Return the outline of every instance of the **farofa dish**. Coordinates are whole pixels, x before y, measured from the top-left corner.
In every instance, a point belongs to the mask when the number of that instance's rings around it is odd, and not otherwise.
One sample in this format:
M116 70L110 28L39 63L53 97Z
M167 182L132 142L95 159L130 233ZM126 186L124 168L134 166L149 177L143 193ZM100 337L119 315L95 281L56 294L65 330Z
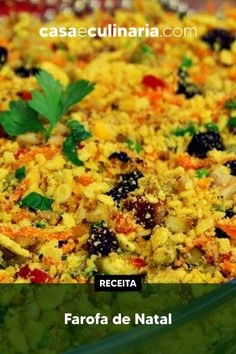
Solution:
M112 15L99 11L79 19L69 14L62 14L46 26L73 26L77 27L106 26L111 22L121 26L141 26L146 24L164 26L197 26L198 38L66 38L41 38L38 34L41 22L27 14L9 16L2 21L0 27L0 120L1 128L0 151L0 281L8 283L78 283L92 282L94 274L142 274L148 283L189 282L220 283L236 277L236 157L236 40L236 9L227 10L224 18L219 19L210 14L195 14L190 17L182 16L166 11L154 1L135 1L133 11L118 10Z

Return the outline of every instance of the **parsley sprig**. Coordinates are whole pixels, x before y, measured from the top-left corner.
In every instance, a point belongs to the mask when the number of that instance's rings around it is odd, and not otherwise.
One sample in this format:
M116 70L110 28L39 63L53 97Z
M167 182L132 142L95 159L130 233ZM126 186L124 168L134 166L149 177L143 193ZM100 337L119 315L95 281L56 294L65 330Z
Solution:
M11 136L15 136L29 132L42 132L45 136L47 140L51 135L55 126L66 112L75 104L79 103L87 95L94 90L95 85L85 80L80 80L67 86L65 90L62 89L61 83L57 80L49 73L43 70L42 69L36 77L38 83L42 91L32 91L32 99L26 103L22 100L14 101L10 101L10 110L0 113L0 123L3 127L6 133ZM48 126L44 124L43 119L47 121Z
M67 158L70 161L74 164L78 166L82 166L84 165L83 161L80 160L77 155L77 148L78 144L84 140L85 140L92 136L90 132L86 130L84 126L79 122L75 120L69 120L67 123L68 127L71 128L71 132L67 137L63 144L63 153Z

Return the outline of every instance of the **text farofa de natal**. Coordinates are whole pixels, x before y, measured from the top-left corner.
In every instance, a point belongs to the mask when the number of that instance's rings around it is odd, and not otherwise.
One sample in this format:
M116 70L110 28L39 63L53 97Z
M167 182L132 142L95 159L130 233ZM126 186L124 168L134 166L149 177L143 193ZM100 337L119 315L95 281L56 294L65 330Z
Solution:
M64 325L107 325L110 323L117 325L127 325L131 324L138 325L157 325L161 326L172 325L173 321L172 320L172 312L165 315L161 315L155 314L151 315L147 315L144 313L134 313L132 317L125 315L121 313L118 313L109 319L109 317L100 313L97 313L93 315L75 315L71 313L64 313Z

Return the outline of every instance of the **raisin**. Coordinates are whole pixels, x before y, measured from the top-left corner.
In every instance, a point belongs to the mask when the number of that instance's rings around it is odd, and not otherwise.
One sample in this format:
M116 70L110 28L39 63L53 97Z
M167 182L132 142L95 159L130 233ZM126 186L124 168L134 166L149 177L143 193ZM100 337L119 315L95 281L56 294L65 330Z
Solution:
M195 156L202 159L207 157L207 154L209 151L214 149L222 151L224 150L224 146L223 141L219 133L212 131L208 131L203 133L198 133L193 136L187 148L187 151L189 155Z
M128 195L128 193L133 191L137 189L138 187L138 180L143 177L143 174L138 170L133 171L135 172L128 173L121 176L122 180L120 183L119 183L106 194L110 196L111 196L116 203L119 204L122 199L126 199Z
M235 214L235 213L232 208L225 211L225 217L228 218L232 218Z
M64 246L64 245L68 243L68 241L66 240L59 240L58 243L58 247L60 248Z
M52 49L53 51L60 50L68 51L68 47L66 43L62 42L57 42L59 43L53 43L52 45Z
M215 234L217 238L222 238L220 239L225 238L229 238L227 234L222 230L219 228L215 228Z
M131 160L127 153L123 152L115 152L113 153L109 156L109 160L116 159L121 160L119 161L124 162L126 163L130 161Z
M20 77L25 78L27 78L31 76L35 76L39 71L39 69L38 68L34 68L34 67L28 69L22 66L23 67L20 67L16 69L15 70L15 74Z
M187 99L191 99L193 97L198 94L201 94L201 92L197 86L193 83L190 81L188 72L182 68L179 68L178 73L179 80L178 81L178 87L176 93L179 94L184 94Z
M230 170L230 174L234 176L236 176L236 160L232 160L227 162L223 165L229 168Z
M149 202L144 196L139 196L139 197L127 200L124 205L127 210L129 211L134 210L134 214L137 221L139 223L143 225L145 229L152 229L156 226L154 225L158 225L162 224L167 213L166 207L165 203L162 202L154 203Z
M6 64L8 57L8 50L4 47L0 46L0 68L4 65Z
M116 103L112 103L111 105L111 109L114 110L118 110L119 108L119 107Z
M119 246L117 239L113 231L104 226L99 227L95 226L91 226L91 233L89 238L87 242L87 247L89 254L93 254L103 256L108 255L109 253L117 251L117 250Z
M219 48L220 50L225 49L231 49L231 45L235 40L235 35L234 35L230 32L224 29L217 28L215 29L209 30L202 38L203 41L207 43L210 47L211 49L215 50Z
M155 204L151 203L143 198L144 197L138 197L135 201L131 200L124 204L127 210L135 210L135 216L138 222L139 223L143 225L146 229L152 229L155 225Z

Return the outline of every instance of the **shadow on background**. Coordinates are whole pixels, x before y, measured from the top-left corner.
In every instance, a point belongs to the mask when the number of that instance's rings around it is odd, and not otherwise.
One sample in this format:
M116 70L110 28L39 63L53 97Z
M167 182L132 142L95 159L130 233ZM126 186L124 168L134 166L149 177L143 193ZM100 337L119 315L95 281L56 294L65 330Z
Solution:
M141 293L94 292L93 285L35 285L0 285L0 354L58 354L62 353L79 354L109 354L113 353L142 354L188 354L232 354L236 352L236 343L235 339L236 327L236 284L231 283L222 285L172 284L144 285ZM97 312L110 318L110 325L64 325L64 315L67 311L75 315L95 316ZM133 322L135 312L148 315L173 313L173 325L169 326L147 325L135 326ZM111 323L111 318L120 312L131 317L132 323L128 325L115 325Z

